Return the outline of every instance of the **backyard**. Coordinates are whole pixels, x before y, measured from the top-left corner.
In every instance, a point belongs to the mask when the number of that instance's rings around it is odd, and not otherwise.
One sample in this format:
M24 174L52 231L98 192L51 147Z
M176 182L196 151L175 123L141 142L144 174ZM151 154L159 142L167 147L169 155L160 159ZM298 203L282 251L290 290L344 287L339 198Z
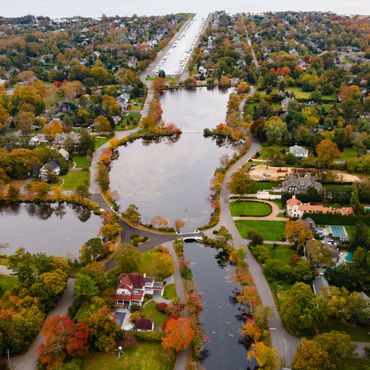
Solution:
M261 217L269 215L271 213L272 209L270 205L266 203L253 201L240 201L236 202L233 202L229 204L232 216L259 216Z
M74 170L72 169L68 171L68 173L64 176L59 177L64 180L64 182L61 187L65 190L75 190L77 187L82 186L88 186L89 180L89 172L84 170Z
M116 352L104 353L91 353L84 359L82 367L83 370L143 370L172 370L174 366L175 358L174 354L169 360L167 353L165 356L160 343L149 343L141 342L133 348L125 350L123 355L119 360Z
M281 221L275 221L243 220L235 221L236 226L238 230L242 237L247 239L249 231L254 230L258 233L261 234L264 240L276 241L280 241L282 238L285 225L285 222Z
M142 307L141 312L145 318L154 321L154 325L157 326L161 326L168 317L168 315L159 311L156 306L156 302L155 301L151 301L147 303Z
M175 284L167 284L165 287L163 297L166 299L170 299L170 300L178 298L177 297L176 288Z

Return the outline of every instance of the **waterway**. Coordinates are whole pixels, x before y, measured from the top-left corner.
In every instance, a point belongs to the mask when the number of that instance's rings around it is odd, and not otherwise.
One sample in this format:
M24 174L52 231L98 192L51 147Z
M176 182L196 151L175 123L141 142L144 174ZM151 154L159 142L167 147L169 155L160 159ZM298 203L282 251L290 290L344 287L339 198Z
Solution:
M177 142L166 139L156 142L149 143L139 139L126 147L119 147L119 158L113 162L110 174L111 188L118 192L118 201L123 211L129 204L134 203L138 206L144 223L149 223L152 218L158 215L167 219L172 224L174 220L180 219L186 222L185 230L192 230L201 225L208 223L212 211L210 201L210 182L222 156L226 155L231 156L237 149L229 145L217 143L213 138L203 138L203 128L212 128L225 120L227 103L230 91L222 91L218 89L208 90L204 87L194 90L181 90L165 93L161 99L164 122L173 123L182 129L183 133Z
M234 268L225 261L221 252L194 242L185 244L184 252L186 259L190 260L193 274L193 278L197 291L202 294L203 311L201 317L201 322L206 339L205 350L205 354L202 364L206 369L219 370L231 369L234 370L246 370L248 366L252 369L256 362L247 360L247 352L240 340L239 329L242 325L243 314L241 305L235 302L235 297L238 287L233 281Z
M18 248L23 247L28 251L34 253L43 252L49 255L60 256L72 258L78 258L79 254L79 250L83 243L98 235L101 224L100 217L93 214L87 208L79 206L66 204L15 204L0 209L0 243L9 245L0 252L8 255L14 253Z

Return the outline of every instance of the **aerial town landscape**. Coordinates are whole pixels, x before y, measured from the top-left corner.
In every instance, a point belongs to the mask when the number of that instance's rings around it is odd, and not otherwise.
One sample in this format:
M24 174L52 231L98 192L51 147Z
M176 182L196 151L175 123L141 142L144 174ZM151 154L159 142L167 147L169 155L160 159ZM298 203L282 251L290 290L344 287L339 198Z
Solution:
M370 15L344 15L326 11L281 11L249 12L247 8L237 13L219 10L207 13L185 12L157 15L119 15L51 17L44 15L0 16L0 370L227 370L370 370Z

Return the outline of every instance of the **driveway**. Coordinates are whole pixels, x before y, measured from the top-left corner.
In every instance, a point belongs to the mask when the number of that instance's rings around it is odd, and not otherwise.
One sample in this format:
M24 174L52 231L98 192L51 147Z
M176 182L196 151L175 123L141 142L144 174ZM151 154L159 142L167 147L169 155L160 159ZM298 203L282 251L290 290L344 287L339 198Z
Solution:
M24 355L18 356L11 359L11 370L37 370L37 365L38 355L36 351L39 346L44 342L42 331L40 332L28 350ZM58 315L67 315L69 306L71 306L73 302L73 298L74 280L69 278L67 286L58 302L56 307L48 313L46 320L51 317Z

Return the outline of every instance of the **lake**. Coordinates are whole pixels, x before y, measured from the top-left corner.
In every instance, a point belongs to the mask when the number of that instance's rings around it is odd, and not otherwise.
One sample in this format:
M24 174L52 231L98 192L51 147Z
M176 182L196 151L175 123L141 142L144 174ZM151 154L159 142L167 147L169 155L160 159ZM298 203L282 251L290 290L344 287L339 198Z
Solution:
M19 247L23 247L31 253L44 252L49 255L78 258L80 248L84 242L98 235L101 224L100 217L93 214L89 209L80 206L65 204L16 204L9 206L0 208L0 243L8 243L10 246L0 252L8 255L14 253Z
M203 137L203 128L212 128L225 120L226 108L230 90L222 91L218 89L208 90L204 87L194 90L181 90L165 93L161 99L164 121L168 123L174 123L184 131L177 142L165 138L158 143L149 143L142 140L137 140L126 147L119 147L119 158L112 162L112 168L110 173L111 189L118 191L118 201L123 211L130 204L134 203L139 207L144 223L149 223L152 218L158 215L172 222L178 218L186 222L185 230L193 230L197 227L208 223L212 209L209 201L210 193L210 182L222 156L231 155L235 152L235 148L229 145L218 145L214 139Z

